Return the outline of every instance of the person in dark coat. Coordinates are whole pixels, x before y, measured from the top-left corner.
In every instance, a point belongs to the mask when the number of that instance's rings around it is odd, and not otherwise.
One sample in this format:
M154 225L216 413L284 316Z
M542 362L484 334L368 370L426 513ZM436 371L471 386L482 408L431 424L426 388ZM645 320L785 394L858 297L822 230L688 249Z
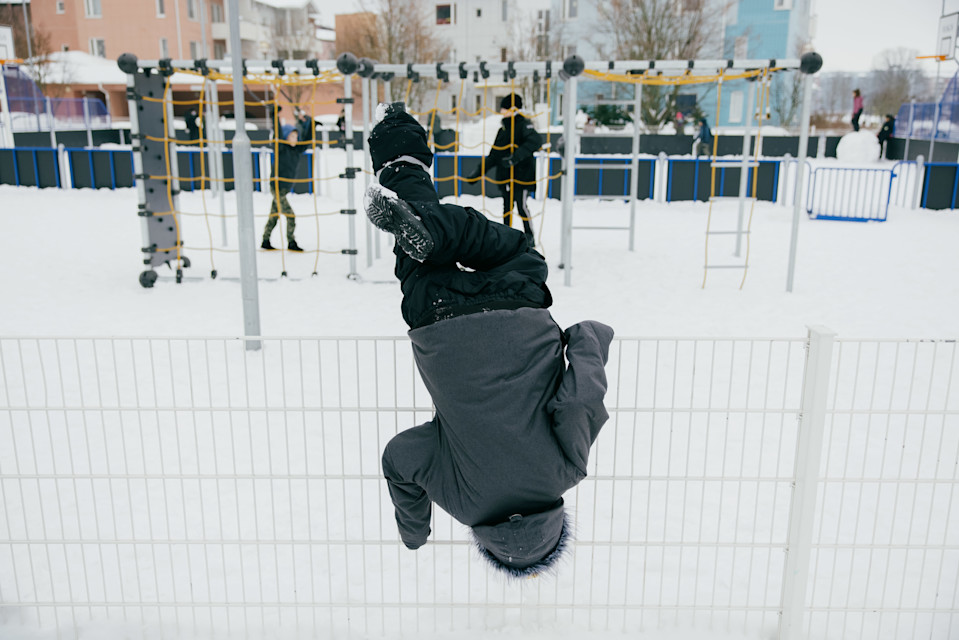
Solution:
M589 449L609 416L603 404L607 383L604 369L614 331L601 323L586 320L562 332L547 309L551 304L545 259L527 244L524 233L490 221L476 210L439 202L428 171L432 161L424 128L394 102L370 134L369 147L378 179L367 191L366 213L375 226L395 235L395 270L403 291L402 314L408 325L415 361L436 409L432 420L397 434L384 449L382 463L401 539L407 548L417 550L429 540L432 502L469 527L480 553L493 567L517 578L553 570L571 541L571 525L561 496L586 477Z
M531 214L527 204L527 199L531 191L535 191L536 171L534 154L543 144L542 138L527 118L518 111L522 106L522 97L514 93L503 98L500 103L500 111L503 117L491 150L479 167L466 179L472 181L493 171L495 180L500 184L504 197L503 216L505 226L511 226L514 206L522 221L529 246L535 246L535 238L531 224Z
M199 116L196 109L191 109L184 118L187 131L187 139L186 144L200 144L200 133Z
M886 143L895 134L895 117L890 114L885 114L885 120L878 134L878 138L880 145L880 158L884 157L886 153Z
M281 215L286 218L286 229L287 249L296 252L304 251L295 241L295 214L286 197L292 189L292 180L296 179L299 163L304 152L309 147L314 135L314 130L311 117L296 108L295 115L295 125L281 122L270 184L270 190L273 196L269 218L264 229L261 248L265 250L274 250L270 240L271 234Z
M711 156L713 151L713 135L707 121L706 117L701 117L699 120L699 131L697 137L698 142L697 155L700 156Z

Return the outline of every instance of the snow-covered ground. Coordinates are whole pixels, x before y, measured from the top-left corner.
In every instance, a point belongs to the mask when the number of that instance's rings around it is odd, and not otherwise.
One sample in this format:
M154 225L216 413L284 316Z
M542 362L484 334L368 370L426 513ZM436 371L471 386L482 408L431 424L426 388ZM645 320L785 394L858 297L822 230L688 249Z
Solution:
M111 370L109 359L91 358L84 344L76 357L85 367L76 366L78 396L64 388L62 405L84 405L84 389L106 389L107 397L96 402L110 406L109 390L114 384L117 396L129 397L131 387L145 395L138 396L137 429L123 430L118 411L34 411L31 423L20 412L9 412L1 434L10 447L0 448L0 468L65 477L63 493L58 481L10 481L4 513L34 513L29 523L7 522L12 536L30 536L56 541L58 536L89 539L103 522L103 535L110 539L159 540L156 544L90 546L91 551L51 543L55 557L45 561L58 568L77 562L93 584L63 586L53 572L34 575L33 558L45 567L40 545L24 555L12 552L0 559L20 568L13 598L68 602L72 596L81 600L116 599L113 585L125 574L124 598L149 603L151 598L200 598L200 622L205 624L208 612L213 629L224 629L224 620L237 624L247 613L203 604L220 600L250 603L254 622L270 620L256 602L273 599L279 602L308 602L305 580L314 574L296 566L313 568L321 591L329 578L321 572L322 560L308 555L313 545L283 543L288 525L293 540L365 539L367 525L374 526L374 537L393 540L387 499L376 468L381 441L413 418L413 411L377 423L376 439L359 442L356 469L369 476L366 502L377 513L358 516L355 522L303 523L303 513L319 513L321 501L330 514L348 504L346 484L340 500L338 489L314 485L313 502L298 480L266 480L268 487L243 480L198 479L196 488L178 475L224 473L228 463L241 465L239 473L306 474L345 472L351 460L337 459L337 451L348 451L352 433L349 410L340 415L329 398L341 395L341 381L303 380L295 402L304 406L329 407L325 430L305 428L306 412L286 410L287 395L274 387L281 378L274 368L283 349L265 350L261 388L252 390L255 397L234 405L229 392L231 375L248 375L238 345L208 344L217 353L223 349L222 371L217 358L199 359L200 369L188 367L189 381L173 373L182 342L166 355L147 346L151 367L135 366L144 357L143 343L116 343L121 366L131 357L133 376ZM748 250L750 267L743 289L741 269L712 271L702 288L707 205L701 203L639 204L635 227L635 251L629 251L627 230L576 230L573 237L572 286L565 287L559 266L560 203L532 203L539 243L551 267L553 314L563 327L588 317L613 325L619 338L668 336L803 338L810 324L832 327L843 338L959 338L959 252L954 251L959 218L955 212L909 211L894 207L884 224L810 221L803 215L800 221L794 293L785 292L792 210L773 204L757 203ZM522 603L547 601L554 587L560 602L620 602L615 588L626 575L641 575L671 622L681 619L664 602L675 596L719 607L718 618L727 595L731 604L742 596L751 606L767 606L750 628L760 629L746 638L766 638L776 628L776 577L783 571L777 547L782 542L793 423L768 427L762 412L730 418L728 411L705 420L673 420L675 406L666 405L669 429L656 429L656 415L630 423L628 411L615 418L603 433L591 462L615 476L617 460L622 462L629 451L635 458L628 468L637 476L670 476L664 491L643 480L624 481L622 493L585 490L570 499L582 517L578 520L582 538L603 541L617 526L634 527L633 518L644 518L646 530L666 540L687 540L698 521L699 540L714 535L744 546L768 538L772 544L743 552L755 577L733 569L741 555L689 548L616 555L596 547L577 554L557 587L541 580L533 587L502 588L481 593L485 567L469 567L468 557L457 554L454 566L462 568L471 589L480 584L477 601ZM193 263L182 284L175 284L172 271L160 268L161 278L153 289L143 289L136 280L141 269L142 243L135 191L66 191L0 187L0 248L7 267L0 278L0 336L235 336L243 332L233 197L227 196L227 246L222 245L218 201L198 193L180 194L180 209L191 214L180 219L185 251ZM309 250L305 254L257 253L261 317L264 336L402 336L406 329L398 312L400 292L392 277L389 240L366 226L365 218L339 215L345 205L341 182L324 183L328 196L290 195L290 201L298 215L298 243ZM789 380L791 398L798 392L799 375L785 373L781 354L792 353L785 366L795 371L802 364L801 343L771 343L754 355L751 346L747 363L756 362L740 373L731 354L728 361L704 349L684 362L679 387L675 377L658 376L659 368L678 356L663 348L663 362L642 359L642 371L613 366L617 406L648 404L639 398L619 397L621 388L666 389L661 397L675 397L687 373L711 371L715 361L720 385L768 388ZM391 600L394 587L412 589L426 599L443 600L443 590L457 588L441 555L450 547L429 545L424 553L403 555L397 544L369 561L362 548L343 546L346 572L337 557L325 560L338 574L350 577L341 585L357 616L368 613L359 606L367 595L354 552L361 554L364 569L377 575L382 591L372 596ZM861 431L835 427L834 458L827 457L826 470L844 479L850 451L869 450L869 464L879 464L878 473L899 478L882 445L867 444L868 415ZM177 636L149 622L155 614L169 621L172 613L158 607L130 605L144 617L145 625L82 623L77 636L115 639ZM456 638L608 638L621 637L617 632L591 635L555 624L518 628L516 620L527 620L517 605L518 617L495 631L458 631ZM853 529L838 524L835 542L871 544L860 523L879 522L881 513L905 514L911 495L884 495L875 512L862 494ZM933 417L928 439L910 436L900 460L904 468L921 467L935 456L936 435L944 451L953 452L959 440ZM922 584L925 591L939 579L930 581L928 565L941 556L940 578L950 585L956 570L950 537L954 523L937 518L934 539L939 535L949 549L931 551L927 562L925 550L909 585ZM629 206L621 201L577 201L574 225L620 227L629 223ZM881 597L870 593L866 570L851 570L835 596L840 599L848 582L845 604L867 610L886 607L884 586ZM768 476L775 481L738 482L736 490L712 496L707 487L697 490L681 475L701 473L694 468L701 460L703 476ZM282 552L279 556L275 544L254 548L218 543L194 546L197 555L185 554L164 539L211 540L217 535L260 541L261 535L279 541ZM193 391L209 388L211 407L226 389L228 406L236 406L236 423L218 423L215 413L194 410ZM726 638L722 631L706 630L699 619L693 630L647 630L649 640ZM683 393L693 403L724 395L709 376L690 374L697 384ZM6 638L56 638L56 632L16 627L19 618L12 614L0 635ZM732 262L733 236L712 236L709 247L710 263ZM712 229L734 229L736 203L716 205L712 211ZM847 484L839 487L823 499L830 522L841 521ZM342 381L347 394L365 392L364 351L356 345L355 381ZM895 389L896 377L880 367L886 361L875 354L875 374L866 377L881 389ZM250 624L243 630L245 637L309 637ZM347 278L351 258L339 252L349 246L350 221L356 222L356 279ZM258 236L270 204L268 194L254 194ZM131 474L95 486L96 480L69 480L74 473ZM489 211L499 212L500 199L460 198L461 203ZM465 539L446 517L435 529L448 541ZM835 637L860 637L854 617L844 617ZM621 508L627 485L631 497L635 481L637 510L624 519ZM907 514L918 519L926 510L927 483L916 489L915 500L922 505ZM936 462L929 489L947 486L948 464L941 470ZM227 451L215 433L247 433L248 442L237 439ZM367 267L367 235L379 243L381 257ZM19 367L30 368L9 355L4 384L14 381ZM121 569L132 566L159 575L153 584L139 584L139 573ZM939 376L930 398L947 398L954 393ZM369 632L342 637L379 637L384 620L371 619ZM832 607L835 583L819 584L817 593ZM283 401L275 415L262 411L262 415L245 407ZM908 544L913 543L913 520L896 521ZM871 352L851 351L846 360L867 366ZM341 366L338 345L335 362L318 357L318 369ZM414 394L410 405L428 414L428 402ZM407 637L454 638L454 635L422 632ZM287 360L286 367L302 367L303 352ZM151 412L145 405L182 407L181 410ZM791 417L794 405L783 396L782 415ZM30 343L27 350L50 351L51 344ZM648 429L649 447L635 435L637 429ZM755 522L738 519L741 504L745 514L756 512ZM853 567L853 551L835 551ZM50 377L43 396L59 393ZM34 441L29 435L43 423L46 431ZM698 579L697 570L715 571L711 579ZM61 626L70 629L70 620L61 613ZM401 340L395 353L408 357ZM597 609L596 617L610 616L609 610ZM49 524L37 524L49 509ZM764 589L743 588L744 584L763 584ZM949 359L933 360L931 371ZM277 504L282 513L267 515ZM862 477L868 474L864 452ZM882 571L900 571L886 567L879 556ZM27 585L21 576L37 578ZM192 385L189 395L179 385ZM102 612L90 606L91 617ZM594 613L580 610L591 621Z
M956 337L959 326L959 253L955 249L959 218L957 212L909 211L892 207L887 223L860 223L800 220L794 292L785 292L792 209L758 202L749 243L749 272L741 291L742 270L713 270L702 289L707 205L700 203L641 203L637 209L634 251L629 251L627 230L577 230L573 237L572 286L566 288L559 265L560 204L532 202L540 244L550 264L555 316L564 325L589 317L609 323L623 336L803 336L808 324L825 324L847 338ZM8 267L0 281L0 299L5 301L0 320L0 335L239 335L243 330L233 197L226 201L228 246L222 246L218 203L208 196L204 200L199 194L181 193L180 209L197 215L182 218L182 236L192 265L183 284L174 284L171 270L158 268L161 279L152 290L139 286L142 242L135 190L42 190L0 186L0 251ZM350 216L329 213L344 207L336 191L333 199L294 194L288 198L298 214L297 239L302 246L325 253L257 253L262 333L273 336L403 335L406 329L398 313L400 292L392 276L389 239L376 232L382 257L367 268L367 222L357 215L357 280L349 280L350 258L338 252L348 247ZM575 226L627 226L630 208L623 202L577 201ZM732 236L711 236L710 263L734 263ZM736 203L714 206L712 229L735 229ZM268 194L255 193L257 237L270 207ZM500 211L501 200L464 197L459 201L494 213ZM215 267L218 279L208 277Z

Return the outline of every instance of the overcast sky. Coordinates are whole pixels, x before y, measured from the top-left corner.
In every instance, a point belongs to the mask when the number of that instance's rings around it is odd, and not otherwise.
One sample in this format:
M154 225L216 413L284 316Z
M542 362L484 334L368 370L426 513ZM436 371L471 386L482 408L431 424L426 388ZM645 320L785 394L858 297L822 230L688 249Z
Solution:
M818 17L814 43L824 59L824 71L867 71L873 67L874 59L883 49L901 47L918 50L920 55L934 55L939 16L943 13L943 0L814 0L813 11ZM321 10L332 27L334 14L359 10L359 0L318 0ZM959 12L959 0L945 0L946 13ZM942 65L942 74L951 76L957 69L956 63L951 61ZM935 63L925 63L928 73L935 73Z

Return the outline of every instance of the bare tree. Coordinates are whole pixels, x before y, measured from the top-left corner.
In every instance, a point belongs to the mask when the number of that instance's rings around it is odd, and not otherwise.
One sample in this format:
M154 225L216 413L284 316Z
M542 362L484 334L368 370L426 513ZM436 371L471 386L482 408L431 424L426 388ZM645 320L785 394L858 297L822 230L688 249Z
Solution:
M424 0L361 0L360 4L365 11L376 16L372 21L356 21L356 32L345 37L343 43L357 47L351 52L359 56L365 56L383 63L398 64L445 60L450 54L450 45L435 35L430 22L432 5ZM409 99L414 104L420 102L429 90L435 89L435 82L424 80L410 84ZM337 47L339 52L345 52L338 37ZM396 89L395 83L391 83L391 89ZM402 95L407 94L404 86Z
M776 116L780 125L784 127L792 127L795 123L801 107L803 92L803 75L797 70L776 73L772 78L769 93L769 107ZM806 44L799 44L795 50L798 58L809 48Z
M515 0L511 3L510 15L515 17L507 22L507 27L503 43L507 51L507 59L513 61L562 60L563 51L568 39L563 21L553 22L549 10L541 10L535 11L521 10ZM532 99L532 103L544 101L546 93L543 81L535 84L530 76L523 76L516 81L517 88L526 99Z
M913 99L921 99L926 97L927 81L916 62L917 50L901 48L883 50L875 59L871 79L874 93L865 105L867 111L880 114L896 114L901 106Z
M22 7L17 5L0 6L0 24L12 26L16 57L25 60L31 75L42 92L49 97L61 97L65 92L65 83L69 83L70 74L65 62L57 62L51 59L50 54L54 52L52 34L35 23L31 18L30 22L32 58L27 61L29 56Z
M622 59L693 59L714 48L719 39L723 13L726 9L726 0L608 0L597 4L598 19L597 32L594 43L601 55ZM648 125L657 127L674 117L678 87L647 86L643 92L642 121Z

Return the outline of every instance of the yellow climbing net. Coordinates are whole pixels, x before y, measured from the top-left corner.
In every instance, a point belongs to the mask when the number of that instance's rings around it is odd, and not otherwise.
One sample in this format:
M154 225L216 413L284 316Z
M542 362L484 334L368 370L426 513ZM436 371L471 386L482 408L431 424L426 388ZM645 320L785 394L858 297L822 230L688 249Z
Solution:
M169 251L176 254L178 263L185 252L208 253L211 273L216 274L216 254L221 253L236 253L239 249L215 246L213 227L211 221L236 218L236 212L211 212L210 191L215 187L224 190L234 183L234 177L212 176L210 151L227 148L226 138L214 138L207 134L219 128L204 126L205 119L198 119L199 137L178 139L169 135L158 137L145 135L143 139L163 143L164 149L169 150L171 142L176 142L181 152L195 149L198 153L190 160L191 176L174 173L170 153L164 153L165 174L145 177L164 180L167 186L167 196L176 232L176 247L158 247L156 251ZM243 109L258 109L272 115L272 132L281 131L280 108L286 106L301 110L309 116L321 113L323 107L335 107L339 102L329 96L330 91L320 91L326 85L342 85L344 77L336 71L320 71L316 75L249 73L243 79L244 86L265 91L264 99L258 99L248 90ZM320 254L342 254L342 249L322 249L320 218L342 214L342 207L326 209L322 206L317 183L340 179L339 171L328 175L313 175L311 164L310 177L295 179L281 178L267 169L260 171L260 162L254 161L254 190L276 194L282 184L292 190L296 184L308 184L313 206L311 212L279 213L253 212L261 227L271 215L312 221L316 248L302 252L313 257L313 274L317 271ZM198 114L205 114L211 103L205 90L208 83L232 83L232 75L210 70L205 73L192 69L177 69L176 73L195 76L202 87L195 96L187 99L174 99L170 76L165 82L162 97L141 96L143 100L183 108L195 108ZM207 244L181 244L181 218L203 218L207 233ZM256 157L270 150L275 158L281 144L289 144L274 133L265 138L250 140ZM177 183L181 191L199 193L199 211L176 207L174 196ZM307 147L315 156L321 146L332 147L343 146L343 140L332 140L325 144L314 135L295 144ZM235 110L233 99L220 99L218 92L214 90L217 111ZM163 131L173 131L169 119L172 109L163 108ZM287 267L286 245L282 243L278 246L284 275Z

